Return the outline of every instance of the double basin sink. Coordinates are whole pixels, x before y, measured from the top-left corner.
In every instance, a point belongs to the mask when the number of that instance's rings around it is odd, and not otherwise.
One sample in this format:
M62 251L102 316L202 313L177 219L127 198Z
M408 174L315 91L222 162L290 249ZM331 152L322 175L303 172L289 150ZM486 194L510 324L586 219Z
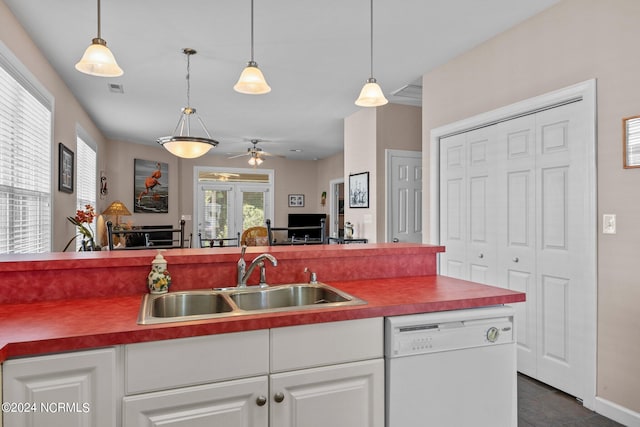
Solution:
M293 284L281 285L263 288L254 287L240 288L224 288L209 290L197 290L167 293L158 295L146 294L143 299L138 318L138 324L151 324L197 320L252 314L257 314L297 310L324 308L367 304L362 300L323 283L316 284Z

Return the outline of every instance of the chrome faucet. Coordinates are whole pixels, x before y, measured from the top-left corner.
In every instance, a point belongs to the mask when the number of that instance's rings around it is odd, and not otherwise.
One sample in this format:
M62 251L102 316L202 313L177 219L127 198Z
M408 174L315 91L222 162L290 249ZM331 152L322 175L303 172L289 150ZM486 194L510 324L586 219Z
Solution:
M247 281L256 266L260 268L260 278L259 287L267 287L266 278L266 268L263 260L268 259L274 267L278 265L277 259L273 256L271 254L265 253L259 255L252 260L248 268L247 268L244 256L247 248L246 246L242 246L241 256L237 263L237 287L243 288L247 286Z

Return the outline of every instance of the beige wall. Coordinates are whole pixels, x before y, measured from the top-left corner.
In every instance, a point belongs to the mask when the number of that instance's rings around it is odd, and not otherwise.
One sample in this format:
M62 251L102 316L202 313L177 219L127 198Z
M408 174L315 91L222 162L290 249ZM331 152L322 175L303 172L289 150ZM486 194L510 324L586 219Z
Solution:
M386 157L385 153L386 149L417 151L422 151L422 125L421 108L412 106L393 104L389 104L377 110L377 167L378 171L377 178L378 197L376 206L377 212L376 230L378 242L384 242L386 238L386 224L387 220L385 200L386 184Z
M344 158L345 193L345 221L350 221L355 225L357 237L366 237L371 242L384 242L386 238L386 219L385 196L386 191L385 150L390 149L421 151L421 108L396 104L388 104L382 107L361 109L345 119ZM348 176L353 173L370 172L369 181L369 209L349 209L348 204Z
M377 186L376 155L376 119L376 108L363 108L345 119L344 126L344 166L345 188L345 211L344 220L354 224L356 231L356 236L367 238L371 242L376 242L376 206L378 194ZM350 174L356 174L369 171L369 209L360 208L354 209L349 208L348 194L349 190L348 178Z
M640 33L640 2L636 0L564 0L556 6L426 74L423 79L423 163L428 166L429 136L431 129L493 109L593 78L597 79L597 112L598 216L609 212L617 215L618 235L603 235L598 229L598 306L597 395L636 412L640 412L640 326L640 290L637 265L640 249L640 200L639 196L640 169L626 170L622 169L621 118L640 114L640 92L637 85L640 55L635 54ZM429 174L425 173L424 187L429 188Z
M169 164L169 214L138 213L126 218L122 218L121 222L130 221L137 225L178 224L183 214L193 216L193 205L194 167L201 166L239 168L250 168L246 158L228 159L226 155L209 154L196 159L178 159L161 147L150 146L117 141L109 141L109 155L107 159L107 173L109 185L109 194L106 199L108 203L120 198L133 214L133 179L134 159L155 160ZM278 226L287 226L287 213L328 213L328 206L322 207L320 203L320 195L322 191L328 191L329 181L343 176L343 154L338 154L326 159L305 161L276 158L268 158L256 171L271 169L275 170L274 223ZM305 207L288 208L288 194L305 194ZM187 220L186 227L187 236L192 232L193 224Z
M98 164L100 169L104 168L104 154L106 150L105 140L92 121L79 104L73 95L32 41L4 2L0 0L0 40L34 76L37 81L54 97L54 109L53 132L51 155L54 160L52 171L53 220L52 229L53 245L51 250L60 251L75 231L73 225L66 220L66 216L75 216L76 194L61 193L57 189L58 165L58 143L62 142L75 153L76 149L76 125L81 126L97 144ZM98 210L106 207L99 204Z

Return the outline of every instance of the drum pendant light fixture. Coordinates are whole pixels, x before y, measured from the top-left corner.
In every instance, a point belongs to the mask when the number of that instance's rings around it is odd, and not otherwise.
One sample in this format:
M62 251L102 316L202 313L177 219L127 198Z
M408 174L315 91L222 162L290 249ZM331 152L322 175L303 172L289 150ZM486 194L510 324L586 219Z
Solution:
M97 0L97 37L92 39L92 44L86 49L82 58L74 67L79 71L93 76L106 77L117 77L123 75L123 71L118 65L113 54L109 49L105 40L101 38L101 13L100 0Z
M265 94L271 91L271 87L267 83L263 74L254 60L254 1L251 0L251 59L241 74L238 81L234 86L234 90L241 93L254 95Z
M187 106L182 109L180 117L173 136L169 136L158 138L157 142L174 155L183 158L196 158L205 154L213 147L218 146L218 141L212 139L205 125L196 112L195 108L190 107L190 57L198 52L190 48L186 48L182 51L187 57L187 73L186 77L187 85ZM192 116L196 118L206 136L206 137L191 136L191 120Z
M364 107L375 107L387 104L388 102L376 80L373 76L373 0L370 0L370 76L366 83L363 87L358 98L355 102L356 105Z

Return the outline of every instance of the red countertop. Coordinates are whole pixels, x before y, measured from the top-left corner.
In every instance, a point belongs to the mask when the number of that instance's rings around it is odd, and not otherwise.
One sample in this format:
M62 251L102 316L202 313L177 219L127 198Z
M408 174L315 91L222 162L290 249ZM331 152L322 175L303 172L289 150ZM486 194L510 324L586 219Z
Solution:
M207 320L150 325L138 325L137 320L142 294L117 296L0 304L0 362L13 357L92 348L114 345L288 326L373 317L390 316L449 310L519 302L525 301L525 294L508 290L436 275L354 280L333 280L324 282L366 301L367 305L294 311L269 314L237 316Z

